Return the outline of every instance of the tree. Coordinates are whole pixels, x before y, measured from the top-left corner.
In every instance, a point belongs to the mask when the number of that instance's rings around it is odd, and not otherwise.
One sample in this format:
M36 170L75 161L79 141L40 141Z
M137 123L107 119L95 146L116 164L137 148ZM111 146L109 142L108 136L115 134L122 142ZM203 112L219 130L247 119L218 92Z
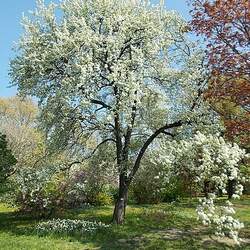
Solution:
M192 20L191 25L198 35L202 35L205 39L207 47L208 65L212 74L210 87L207 96L217 111L218 106L224 105L224 108L219 110L224 120L227 131L227 136L231 139L238 138L243 146L249 147L250 119L250 113L249 109L250 101L250 53L249 49L250 39L250 25L249 0L215 0L211 1L205 0L195 0L191 1L193 6L192 15ZM230 106L234 106L234 109L240 109L240 115L228 111L226 103Z
M13 167L17 162L11 151L8 147L6 136L0 133L0 182L2 186L2 182L3 182L12 174L13 168Z
M43 132L39 129L37 117L38 115L38 106L29 98L23 98L16 96L15 97L5 98L0 98L0 130L6 134L9 148L17 160L18 161L11 169L8 174L10 187L8 191L13 198L12 202L16 205L24 212L34 212L38 215L44 214L51 210L51 207L56 205L54 201L51 197L46 196L45 191L54 175L61 171L67 164L68 158L73 156L64 152L61 154L48 153L45 146L45 137Z
M231 97L223 96L215 96L211 86L206 95L207 99L213 108L221 117L223 121L224 125L226 129L225 132L225 136L228 140L233 141L237 143L249 151L250 144L250 140L249 136L250 128L249 124L250 120L250 113L246 111L239 105L234 102Z
M23 99L19 97L12 97L8 98L0 98L0 129L7 135L9 147L14 155L18 162L15 166L14 174L17 169L23 168L28 166L31 167L43 157L45 148L44 145L44 140L41 132L38 130L36 118L38 114L37 106L33 103L31 99Z
M25 32L19 43L19 54L11 63L11 76L14 84L18 85L19 92L24 95L31 95L38 98L41 111L40 119L49 143L53 148L77 150L81 153L82 159L71 162L70 166L88 158L108 143L114 144L115 150L114 156L119 177L119 191L113 215L113 221L118 224L123 223L127 201L128 189L140 166L141 161L148 148L155 143L155 139L162 136L172 136L181 132L181 127L186 128L192 125L188 131L192 131L198 123L205 122L207 111L202 101L202 94L206 86L206 73L203 67L203 52L193 43L188 40L186 22L176 13L167 11L161 6L151 6L148 1L88 0L66 0L58 5L52 4L45 6L41 0L31 19L26 17L23 21ZM93 149L87 145L89 141L98 141ZM55 14L58 7L61 16Z

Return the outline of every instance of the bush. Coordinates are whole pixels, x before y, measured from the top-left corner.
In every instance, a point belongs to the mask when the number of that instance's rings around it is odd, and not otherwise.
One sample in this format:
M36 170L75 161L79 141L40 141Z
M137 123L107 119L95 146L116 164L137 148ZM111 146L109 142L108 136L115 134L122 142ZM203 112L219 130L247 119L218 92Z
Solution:
M143 164L139 170L132 184L130 191L130 201L133 201L139 204L154 203L158 203L162 201L164 195L162 191L163 191L164 187L165 189L163 177L158 174L161 170L161 166L154 166L149 162L145 162L144 160Z
M155 204L161 202L168 202L177 201L181 198L189 195L189 183L186 183L185 178L182 176L174 177L167 181L165 178L166 174L163 166L159 165L153 165L149 160L144 160L143 164L139 170L135 178L130 191L130 202L134 202L140 204Z
M94 201L94 205L100 206L111 205L113 203L113 199L112 198L109 194L102 192L101 192L97 194Z
M75 208L84 207L88 204L95 205L110 205L113 201L114 191L117 185L117 175L115 172L115 165L110 161L103 161L103 158L108 156L109 154L113 155L114 150L107 147L105 147L94 156L91 160L80 165L75 165L67 171L62 171L60 166L64 166L64 157L61 165L61 159L59 159L50 165L50 159L40 163L36 168L26 166L19 168L13 176L11 186L9 189L9 193L13 204L20 208L20 211L27 213L33 213L34 216L38 216L47 217L57 211L66 208Z
M48 195L48 192L46 190L47 185L51 185L52 178L56 173L56 169L50 168L42 168L38 169L28 168L23 168L17 171L13 185L13 195L15 196L14 203L19 207L20 211L28 213L32 213L36 216L46 216L51 213L51 211L55 205L51 195ZM51 187L49 188L53 189L55 187Z
M165 202L169 202L178 201L182 198L186 196L186 193L183 188L183 184L181 178L175 177L177 178L172 178L170 181L162 191L162 201Z
M56 169L48 171L48 166L41 169L24 169L16 174L16 179L15 188L11 188L16 191L14 193L15 198L14 202L19 207L21 212L30 213L38 217L47 217L64 208L75 208L84 207L88 204L95 205L110 205L113 201L113 195L111 191L111 186L106 184L106 179L100 177L99 175L97 178L89 168L83 168L72 169L68 172L62 171Z

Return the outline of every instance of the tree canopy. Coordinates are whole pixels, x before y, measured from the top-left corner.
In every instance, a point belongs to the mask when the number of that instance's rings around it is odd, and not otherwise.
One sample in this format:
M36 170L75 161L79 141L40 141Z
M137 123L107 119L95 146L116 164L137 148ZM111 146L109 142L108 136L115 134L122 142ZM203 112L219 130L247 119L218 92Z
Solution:
M217 111L223 116L227 130L227 134L230 139L235 139L245 147L249 147L250 119L249 107L250 103L250 53L249 49L250 39L250 25L249 0L215 0L211 1L205 0L193 0L192 3L192 18L191 25L198 35L203 35L207 47L206 52L208 59L208 66L211 71L211 83L207 95ZM233 107L230 113L228 108L218 109L221 105ZM235 114L235 109L239 110Z

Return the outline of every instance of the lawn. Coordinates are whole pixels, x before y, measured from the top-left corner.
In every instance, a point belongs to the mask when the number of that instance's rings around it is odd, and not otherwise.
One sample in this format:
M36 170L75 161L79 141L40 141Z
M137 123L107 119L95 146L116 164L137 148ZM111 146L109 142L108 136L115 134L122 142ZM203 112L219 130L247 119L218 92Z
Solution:
M195 202L185 201L173 204L143 205L139 206L131 205L127 208L126 223L122 226L116 226L114 225L107 229L103 229L91 234L77 235L54 235L38 236L35 227L38 221L28 216L21 215L15 212L13 208L8 207L4 204L0 204L0 249L3 250L35 250L74 249L105 249L109 250L116 249L122 250L135 249L200 249L250 249L249 241L250 235L250 197L244 199L237 202L237 216L244 222L245 227L241 232L241 237L245 239L245 243L238 247L232 244L232 240L222 240L211 236L211 232L208 228L204 227L196 220L195 207ZM98 207L64 211L59 217L102 221L109 224L112 213L112 206L109 207Z

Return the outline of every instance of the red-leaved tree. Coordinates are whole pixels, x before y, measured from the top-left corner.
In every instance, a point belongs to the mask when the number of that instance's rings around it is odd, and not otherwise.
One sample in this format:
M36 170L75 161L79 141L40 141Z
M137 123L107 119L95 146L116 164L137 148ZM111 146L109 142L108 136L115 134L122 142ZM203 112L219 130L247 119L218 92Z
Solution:
M208 99L214 104L220 102L224 102L233 103L237 109L237 113L231 112L227 110L220 110L227 130L227 136L231 138L238 138L242 144L246 146L250 144L250 64L250 0L192 0L192 17L191 26L196 33L204 37L207 46L208 66L211 70L212 78L211 84L207 95ZM219 105L214 105L215 109Z

